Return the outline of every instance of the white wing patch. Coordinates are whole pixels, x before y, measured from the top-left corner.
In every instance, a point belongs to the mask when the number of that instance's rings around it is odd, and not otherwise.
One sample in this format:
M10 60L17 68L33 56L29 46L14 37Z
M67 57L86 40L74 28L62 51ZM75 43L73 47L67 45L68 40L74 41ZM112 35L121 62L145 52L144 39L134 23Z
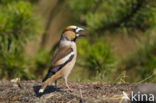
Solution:
M66 56L58 61L57 65L58 63L58 65L61 64L65 63L68 59L69 61L70 56L75 54L73 53L75 52L72 52Z

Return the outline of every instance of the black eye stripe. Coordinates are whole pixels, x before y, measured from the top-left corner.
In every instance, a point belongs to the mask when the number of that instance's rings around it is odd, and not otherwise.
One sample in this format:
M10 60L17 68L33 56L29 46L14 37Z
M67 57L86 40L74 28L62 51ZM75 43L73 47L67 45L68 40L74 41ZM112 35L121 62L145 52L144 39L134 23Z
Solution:
M76 29L70 29L70 31L76 32Z
M79 28L77 26L74 30L73 28L71 29L69 30L75 32L77 32L75 31Z

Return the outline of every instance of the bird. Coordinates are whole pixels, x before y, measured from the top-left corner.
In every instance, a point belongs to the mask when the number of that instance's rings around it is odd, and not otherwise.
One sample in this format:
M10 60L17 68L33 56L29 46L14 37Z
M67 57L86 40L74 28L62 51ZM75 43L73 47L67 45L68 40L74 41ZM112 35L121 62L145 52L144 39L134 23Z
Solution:
M50 66L48 72L45 77L42 81L43 84L42 85L39 91L39 93L43 93L45 89L50 82L55 82L55 86L57 86L57 80L61 78L63 78L68 92L68 90L71 91L71 89L68 84L67 81L67 79L71 71L74 66L76 61L77 53L76 40L78 37L85 36L84 34L80 34L80 31L84 31L84 29L80 27L73 25L69 26L67 26L63 31L60 38L58 47L54 53Z

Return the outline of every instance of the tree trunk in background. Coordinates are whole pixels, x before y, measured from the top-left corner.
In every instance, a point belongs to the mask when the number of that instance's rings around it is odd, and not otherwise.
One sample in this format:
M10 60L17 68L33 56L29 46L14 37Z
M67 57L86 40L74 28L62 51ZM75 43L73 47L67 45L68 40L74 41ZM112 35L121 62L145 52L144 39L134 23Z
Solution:
M57 0L57 2L55 6L51 9L50 14L48 18L47 23L45 27L44 32L42 36L41 45L41 47L44 47L46 43L48 36L48 31L50 27L51 23L53 19L61 9L62 6L64 2L64 0Z

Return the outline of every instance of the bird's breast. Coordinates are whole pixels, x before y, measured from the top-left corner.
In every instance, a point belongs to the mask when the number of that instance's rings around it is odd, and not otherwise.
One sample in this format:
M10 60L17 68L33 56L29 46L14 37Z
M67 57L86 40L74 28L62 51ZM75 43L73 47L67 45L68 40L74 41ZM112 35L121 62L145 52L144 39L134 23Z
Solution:
M72 60L67 64L66 64L62 70L62 73L63 77L68 77L68 76L70 73L75 64L77 55L77 51L76 44L74 42L71 46L73 50L74 56Z

